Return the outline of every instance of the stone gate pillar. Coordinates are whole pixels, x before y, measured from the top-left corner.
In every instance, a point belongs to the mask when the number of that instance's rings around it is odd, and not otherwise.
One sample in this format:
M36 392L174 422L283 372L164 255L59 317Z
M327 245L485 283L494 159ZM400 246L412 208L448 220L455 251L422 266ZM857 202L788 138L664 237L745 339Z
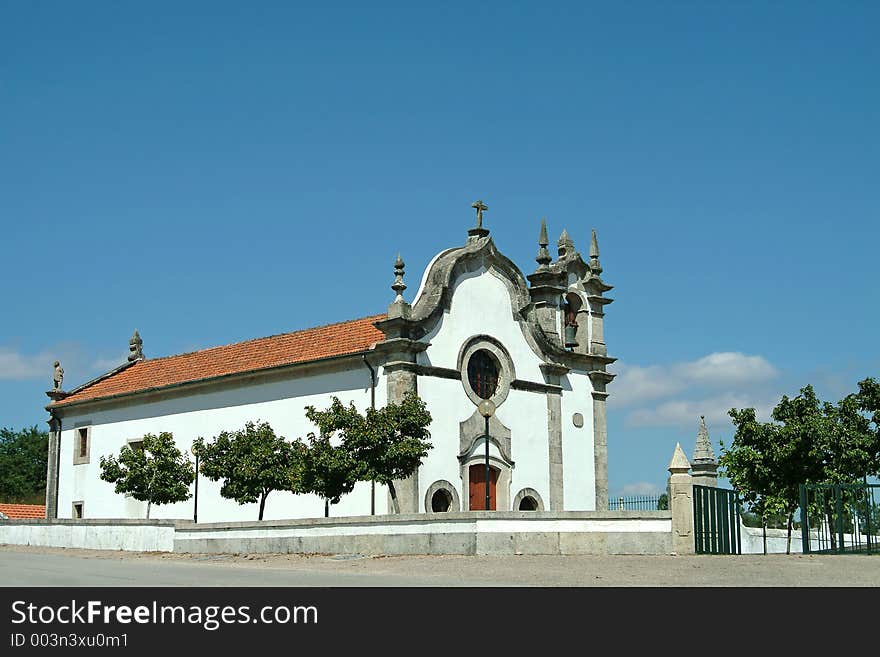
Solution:
M670 473L669 482L669 504L672 515L672 547L675 554L695 554L694 538L693 478L689 473L691 465L678 442L668 468Z

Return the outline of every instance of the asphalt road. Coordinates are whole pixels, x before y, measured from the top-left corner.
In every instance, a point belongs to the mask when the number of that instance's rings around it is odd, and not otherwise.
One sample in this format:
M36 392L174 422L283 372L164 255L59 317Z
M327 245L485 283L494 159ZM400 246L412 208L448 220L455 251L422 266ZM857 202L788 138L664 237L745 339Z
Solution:
M188 555L43 548L0 545L0 586L271 586L370 587L538 586L571 587L617 586L621 587L662 586L795 587L802 586L880 587L880 556L841 555L643 556L402 556L366 557L359 555Z

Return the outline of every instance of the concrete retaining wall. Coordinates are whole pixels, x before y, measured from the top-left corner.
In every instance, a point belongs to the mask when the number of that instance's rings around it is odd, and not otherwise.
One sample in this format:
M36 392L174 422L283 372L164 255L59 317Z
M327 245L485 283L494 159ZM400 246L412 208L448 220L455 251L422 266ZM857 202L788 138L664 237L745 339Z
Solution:
M595 512L479 512L315 519L250 523L180 524L175 535L174 550L178 552L213 553L315 553L496 555L511 554L668 554L671 550L671 517L669 512Z
M23 520L0 521L0 544L23 545L111 550L172 552L174 547L175 522L166 520L94 520L90 519L74 520L36 520Z
M104 520L28 520L0 522L0 544L6 544L137 551L170 551L192 553L311 553L504 555L511 554L670 554L672 547L671 514L667 511L624 511L546 512L475 512L432 514L416 514L305 519L277 521L194 524L188 521Z

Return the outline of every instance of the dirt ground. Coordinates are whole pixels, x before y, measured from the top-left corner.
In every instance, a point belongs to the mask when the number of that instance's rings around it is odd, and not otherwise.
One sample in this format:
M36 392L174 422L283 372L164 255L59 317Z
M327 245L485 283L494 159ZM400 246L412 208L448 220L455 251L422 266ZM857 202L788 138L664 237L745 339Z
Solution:
M92 585L156 586L173 584L222 586L239 584L243 577L256 586L464 586L639 587L712 586L735 587L880 587L880 555L851 555L633 556L393 556L277 554L269 555L212 555L126 552L13 546L0 547L0 578L8 585ZM69 580L71 573L79 574L80 579Z

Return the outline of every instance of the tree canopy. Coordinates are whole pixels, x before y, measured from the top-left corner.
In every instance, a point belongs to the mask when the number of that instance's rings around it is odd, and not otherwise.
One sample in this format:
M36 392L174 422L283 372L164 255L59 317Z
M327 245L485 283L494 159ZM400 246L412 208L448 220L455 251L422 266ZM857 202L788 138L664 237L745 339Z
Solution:
M242 504L259 502L259 520L263 519L266 499L272 491L285 490L301 492L302 461L303 453L300 445L288 443L283 436L277 436L268 422L247 422L242 430L220 432L209 444L199 437L193 448L200 458L200 472L213 481L223 480L220 492L222 496Z
M45 499L48 445L48 432L39 430L36 426L18 431L8 428L0 428L0 502L17 503L43 503Z
M812 386L806 385L795 398L783 396L772 412L770 422L757 421L755 408L731 409L729 414L736 429L733 442L729 448L721 443L722 455L719 460L722 471L753 511L765 519L775 514L786 516L790 539L793 517L800 504L799 488L802 483L854 483L880 472L880 385L873 379L869 378L859 382L859 391L848 395L836 403L824 402L818 398Z
M150 506L184 501L191 497L189 487L194 480L195 474L192 463L175 445L172 433L162 432L157 435L147 434L134 445L124 445L117 456L101 456L100 463L102 480L115 484L115 493L127 494L137 500L147 502L146 518L150 518Z
M397 497L394 481L406 478L416 471L432 446L427 428L433 419L423 400L413 393L408 393L400 403L390 403L379 409L369 408L362 414L355 407L353 403L345 406L334 396L327 410L319 411L312 406L306 407L306 417L319 427L321 435L335 435L339 437L341 447L349 453L355 481L374 481L388 486L396 512L397 508Z
M329 516L329 505L338 503L342 496L352 491L357 481L357 472L352 454L344 444L333 445L330 434L315 435L311 433L307 435L308 444L300 443L303 447L303 464L300 482L300 492L313 492L325 500L325 516Z

